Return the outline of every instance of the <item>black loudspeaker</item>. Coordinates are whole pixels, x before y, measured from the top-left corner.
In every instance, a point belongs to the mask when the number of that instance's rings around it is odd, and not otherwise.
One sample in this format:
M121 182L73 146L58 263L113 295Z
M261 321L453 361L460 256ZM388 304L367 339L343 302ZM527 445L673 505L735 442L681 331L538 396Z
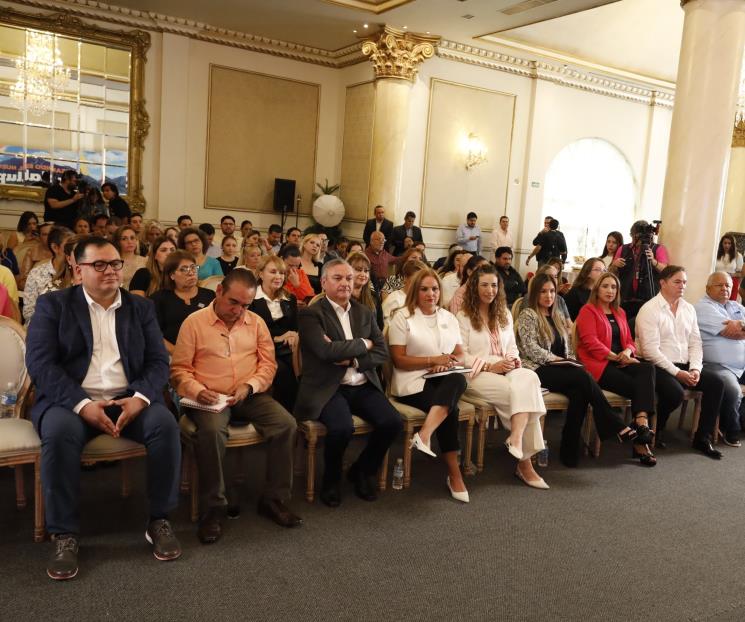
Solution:
M276 212L294 212L296 180L294 180L275 178L273 207Z

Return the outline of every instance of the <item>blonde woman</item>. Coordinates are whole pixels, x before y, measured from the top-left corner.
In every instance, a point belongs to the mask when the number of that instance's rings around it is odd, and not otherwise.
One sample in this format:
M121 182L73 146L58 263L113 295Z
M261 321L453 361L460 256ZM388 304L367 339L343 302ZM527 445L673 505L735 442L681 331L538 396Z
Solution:
M300 244L301 256L301 266L306 274L315 293L318 294L322 292L320 275L321 275L322 264L320 260L321 242L319 235L315 233L304 235Z
M464 360L458 321L450 312L440 307L440 279L434 271L428 268L415 274L406 297L406 306L394 314L389 327L388 339L394 367L390 391L398 400L426 412L424 424L412 440L412 447L431 456L437 456L430 447L432 434L436 434L440 451L448 472L446 484L453 498L465 503L469 503L469 495L459 467L457 455L459 444L458 438L459 416L458 401L468 385L463 374L454 372L454 368ZM428 374L450 371L454 373L429 378L423 377Z
M457 315L460 327L466 365L473 368L466 394L471 394L492 404L504 428L511 432L505 444L509 453L518 461L515 476L531 488L548 489L548 485L533 469L531 457L545 447L539 418L546 413L541 390L541 382L535 372L522 367L513 330L512 318L507 308L505 296L495 267L487 264L474 270L467 281L461 308Z
M239 265L253 272L255 276L257 276L262 257L262 249L257 245L253 244L249 244L244 246L241 260Z
M156 220L148 220L143 225L139 234L140 251L143 256L146 255L150 248L157 238L163 236L163 226Z
M48 248L51 258L38 264L31 269L26 280L24 294L23 317L26 322L29 323L35 311L36 302L39 296L50 291L56 291L70 285L72 281L68 273L69 267L64 250L66 242L73 237L72 231L63 226L51 226L47 236Z

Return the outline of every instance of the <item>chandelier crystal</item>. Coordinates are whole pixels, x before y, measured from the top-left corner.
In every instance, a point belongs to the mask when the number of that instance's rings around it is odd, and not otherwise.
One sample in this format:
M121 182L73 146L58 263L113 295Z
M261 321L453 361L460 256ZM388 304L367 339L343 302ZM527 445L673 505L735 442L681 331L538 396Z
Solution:
M62 90L65 86L70 77L70 70L64 66L54 34L30 30L26 30L26 48L24 57L17 60L18 80L10 87L10 94L14 104L18 109L27 111L36 116L49 112L52 107L55 92Z

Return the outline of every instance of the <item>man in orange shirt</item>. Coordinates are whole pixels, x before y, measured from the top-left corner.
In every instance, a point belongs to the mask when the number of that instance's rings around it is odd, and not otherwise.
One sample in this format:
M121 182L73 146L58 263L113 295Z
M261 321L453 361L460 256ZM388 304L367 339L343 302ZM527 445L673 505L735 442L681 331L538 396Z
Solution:
M246 308L254 300L257 284L254 275L248 270L234 270L218 285L215 300L207 307L190 315L181 327L172 359L171 382L180 396L209 406L218 403L222 395L228 396L227 406L218 413L184 407L184 413L196 424L196 457L199 462L200 503L202 511L198 532L199 540L205 544L216 542L222 534L221 517L227 504L223 468L229 423L237 425L252 423L268 443L265 491L258 505L258 512L286 528L302 525L302 520L286 507L285 502L289 500L292 480L292 460L296 426L294 418L266 392L270 387L277 368L273 340L264 321Z

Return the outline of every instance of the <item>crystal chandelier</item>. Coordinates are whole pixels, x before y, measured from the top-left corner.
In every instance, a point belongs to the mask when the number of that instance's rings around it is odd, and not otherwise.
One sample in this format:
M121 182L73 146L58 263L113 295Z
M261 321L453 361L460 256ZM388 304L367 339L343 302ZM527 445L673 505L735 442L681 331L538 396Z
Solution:
M31 30L26 30L26 48L24 57L17 60L16 65L19 73L17 81L10 88L11 97L15 106L21 110L25 110L37 116L47 112L52 108L54 92L64 88L70 76L70 70L64 66L61 57L54 35L48 33Z

